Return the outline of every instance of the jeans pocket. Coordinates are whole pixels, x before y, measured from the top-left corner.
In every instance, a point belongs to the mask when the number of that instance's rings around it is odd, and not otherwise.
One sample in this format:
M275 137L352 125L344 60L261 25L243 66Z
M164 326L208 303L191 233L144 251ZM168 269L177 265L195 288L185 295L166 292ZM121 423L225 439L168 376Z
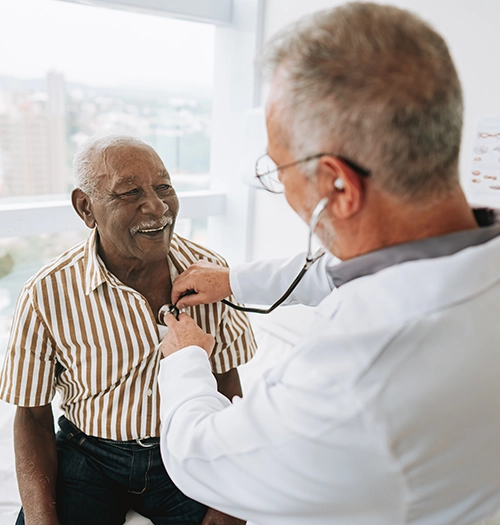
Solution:
M58 423L60 430L58 433L59 437L75 444L80 445L86 440L88 436L64 416L59 416Z

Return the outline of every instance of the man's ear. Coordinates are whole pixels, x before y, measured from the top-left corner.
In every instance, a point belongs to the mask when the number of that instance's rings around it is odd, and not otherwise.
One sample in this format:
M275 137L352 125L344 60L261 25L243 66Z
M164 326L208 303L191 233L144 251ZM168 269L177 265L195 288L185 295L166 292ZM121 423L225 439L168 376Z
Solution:
M331 195L330 203L330 209L335 216L340 219L346 219L354 215L359 212L363 204L365 191L364 182L361 177L340 159L336 157L324 155L320 160L318 174L318 181L320 185L320 195Z
M86 226L92 229L96 224L92 211L91 206L91 202L89 196L79 188L75 188L72 192L71 196L72 204L76 212L80 217L85 222Z

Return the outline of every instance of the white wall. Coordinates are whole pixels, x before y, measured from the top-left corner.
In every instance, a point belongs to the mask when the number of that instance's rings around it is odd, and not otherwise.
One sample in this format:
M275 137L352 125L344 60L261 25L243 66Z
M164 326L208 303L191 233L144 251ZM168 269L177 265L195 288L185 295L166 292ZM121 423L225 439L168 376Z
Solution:
M500 114L500 61L497 56L500 51L500 0L388 0L380 3L391 4L411 10L433 25L436 30L442 34L448 44L463 85L465 102L465 116L461 163L461 173L465 172L476 116L480 114ZM255 202L255 215L251 256L254 260L269 257L286 256L305 249L307 240L307 229L287 206L283 198L257 191ZM264 24L264 41L281 28L304 14L344 3L336 0L266 0ZM296 332L301 332L310 320L310 315L301 310L289 311L284 310L272 319Z

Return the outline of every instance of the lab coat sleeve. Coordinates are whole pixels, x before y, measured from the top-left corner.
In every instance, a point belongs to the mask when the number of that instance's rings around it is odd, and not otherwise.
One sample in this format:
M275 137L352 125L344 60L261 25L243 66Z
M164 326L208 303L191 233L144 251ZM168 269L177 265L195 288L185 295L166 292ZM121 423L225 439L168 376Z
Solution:
M358 421L340 426L328 440L327 449L321 429L332 424L331 418L317 418L303 398L297 399L286 383L269 378L259 381L243 399L236 398L232 404L218 392L205 353L201 348L192 345L162 360L160 368L159 385L161 396L161 449L163 461L172 480L186 495L213 508L256 524L275 524L294 523L293 516L315 515L319 509L329 516L338 511L338 519L327 521L335 525L345 523L346 512L361 513L380 504L379 486L387 491L378 456L372 452L371 435ZM316 399L312 406L322 408L321 400ZM390 487L388 494L395 494L396 490Z
M188 347L162 360L160 369L159 384L161 396L161 417L162 421L161 450L164 463L171 478L181 491L194 499L228 514L257 523L262 523L261 517L274 512L277 505L288 509L293 502L286 490L281 494L270 493L268 482L273 475L272 459L279 446L290 439L287 433L275 426L269 427L269 422L276 420L275 408L263 399L269 395L265 387L255 392L253 401L245 404L241 398L235 398L233 405L216 390L216 385L204 351L197 347ZM264 465L264 471L259 473L259 468Z
M232 291L237 301L248 304L271 305L286 291L304 265L306 257L306 253L301 253L291 258L260 261L248 263L232 268L230 272L230 283ZM328 271L340 261L330 254L326 253L307 272L290 297L283 305L300 304L315 306L320 303L323 298L331 292L334 286Z

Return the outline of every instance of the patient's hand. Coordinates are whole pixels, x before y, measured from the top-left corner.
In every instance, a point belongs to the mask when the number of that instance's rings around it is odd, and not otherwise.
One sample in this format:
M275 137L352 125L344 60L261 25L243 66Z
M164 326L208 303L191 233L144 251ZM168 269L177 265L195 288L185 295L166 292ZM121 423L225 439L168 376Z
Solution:
M173 314L165 314L164 321L169 329L167 334L161 344L162 353L166 357L188 346L195 345L200 347L206 351L209 357L213 350L215 344L215 340L213 336L204 332L191 317L184 313L180 313L177 320Z
M209 263L205 261L198 261L177 277L173 284L172 291L172 303L180 309L189 306L213 303L231 295L230 281L229 276L229 268L217 264Z
M244 525L246 522L237 518L228 515L214 509L209 508L201 525Z

